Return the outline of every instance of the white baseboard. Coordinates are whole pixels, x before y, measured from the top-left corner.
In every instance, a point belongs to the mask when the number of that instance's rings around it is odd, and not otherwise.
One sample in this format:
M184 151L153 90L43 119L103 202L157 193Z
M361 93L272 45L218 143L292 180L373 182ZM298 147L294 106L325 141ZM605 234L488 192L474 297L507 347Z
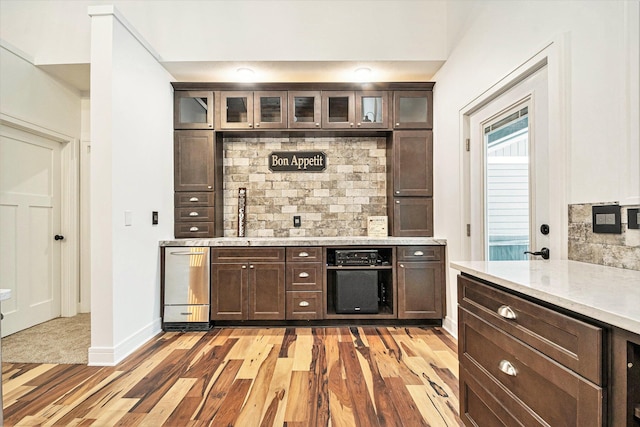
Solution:
M457 340L458 338L458 327L457 322L453 321L450 317L447 316L443 321L443 326L442 324L443 329L444 329Z
M114 347L90 347L88 354L88 366L114 366L123 360L159 333L161 332L161 319L157 318L153 322L132 335Z

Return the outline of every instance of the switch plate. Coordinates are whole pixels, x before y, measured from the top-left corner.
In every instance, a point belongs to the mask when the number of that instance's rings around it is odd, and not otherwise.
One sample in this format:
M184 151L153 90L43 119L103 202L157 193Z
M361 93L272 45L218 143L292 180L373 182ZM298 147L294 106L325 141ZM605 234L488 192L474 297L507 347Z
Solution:
M618 205L594 205L592 208L592 225L594 233L605 233L618 234L622 233L621 224L621 207Z
M293 217L293 223L294 227L301 227L301 217L298 215L297 215Z
M640 229L640 209L636 208L632 209L628 209L627 211L628 217L628 228L631 229Z
M132 211L124 211L124 225L127 226L132 226Z
M158 223L158 211L152 211L152 225L157 225Z

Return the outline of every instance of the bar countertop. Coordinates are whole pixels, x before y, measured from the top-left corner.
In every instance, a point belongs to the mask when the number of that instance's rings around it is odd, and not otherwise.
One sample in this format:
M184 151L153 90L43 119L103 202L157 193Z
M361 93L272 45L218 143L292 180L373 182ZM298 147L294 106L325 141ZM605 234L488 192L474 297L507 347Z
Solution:
M505 288L634 333L640 335L640 271L623 269L573 261L551 260L534 260L528 261L455 261L450 263L450 267L468 275L494 283Z
M160 241L160 246L169 246L198 247L207 246L214 247L233 246L237 247L286 246L360 246L383 245L446 245L446 239L433 238L429 237L373 237L363 236L361 237L284 237L280 238L276 237L229 237L194 239L180 239Z

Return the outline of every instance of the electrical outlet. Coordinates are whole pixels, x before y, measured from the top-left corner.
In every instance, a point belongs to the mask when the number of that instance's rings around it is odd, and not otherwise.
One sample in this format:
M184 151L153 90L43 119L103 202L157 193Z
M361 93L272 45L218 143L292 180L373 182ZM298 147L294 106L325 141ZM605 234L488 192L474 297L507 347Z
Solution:
M293 217L293 223L294 227L301 227L301 217L298 215L297 215Z

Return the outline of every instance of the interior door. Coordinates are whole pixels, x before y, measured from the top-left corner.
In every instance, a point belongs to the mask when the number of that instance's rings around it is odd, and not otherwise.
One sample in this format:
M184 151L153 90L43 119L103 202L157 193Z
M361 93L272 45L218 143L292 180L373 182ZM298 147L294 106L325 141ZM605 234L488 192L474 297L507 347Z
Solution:
M61 315L61 246L65 240L55 240L54 235L61 235L61 146L58 142L7 126L0 126L0 287L12 289L12 297L2 303L3 320L2 333L5 336Z
M475 260L523 260L543 257L524 253L526 251L538 253L551 246L550 240L560 229L561 224L551 224L549 197L549 179L548 100L547 67L544 66L470 115L470 157L471 257Z

